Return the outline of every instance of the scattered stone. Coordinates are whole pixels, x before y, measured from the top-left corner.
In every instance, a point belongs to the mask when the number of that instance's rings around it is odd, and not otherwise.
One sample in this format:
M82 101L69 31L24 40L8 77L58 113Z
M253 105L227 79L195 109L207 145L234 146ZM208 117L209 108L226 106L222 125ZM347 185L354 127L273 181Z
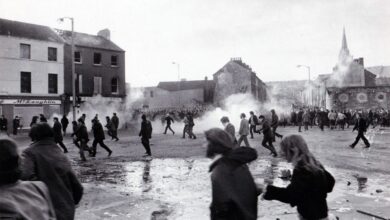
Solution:
M349 180L347 183L347 186L350 186L351 184L351 182Z
M376 193L382 193L384 191L380 189L378 189L377 188Z

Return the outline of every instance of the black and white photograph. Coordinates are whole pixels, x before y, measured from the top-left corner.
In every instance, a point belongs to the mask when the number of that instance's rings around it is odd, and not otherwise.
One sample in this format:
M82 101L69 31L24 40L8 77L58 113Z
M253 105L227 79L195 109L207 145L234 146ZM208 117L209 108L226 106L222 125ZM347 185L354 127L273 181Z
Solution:
M390 220L390 0L95 0L0 0L0 219L19 220L312 220Z

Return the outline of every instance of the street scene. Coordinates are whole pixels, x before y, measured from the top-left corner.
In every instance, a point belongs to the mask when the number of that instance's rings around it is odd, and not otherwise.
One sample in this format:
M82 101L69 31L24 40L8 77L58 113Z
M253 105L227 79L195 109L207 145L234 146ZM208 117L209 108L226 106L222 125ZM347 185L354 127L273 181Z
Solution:
M176 0L148 1L137 0L112 2L87 0L82 2L38 0L33 6L26 0L0 1L0 219L53 220L101 220L105 219L196 220L202 219L223 220L290 220L390 219L390 47L389 40L390 2L385 0L305 1L202 1L190 0L185 2Z

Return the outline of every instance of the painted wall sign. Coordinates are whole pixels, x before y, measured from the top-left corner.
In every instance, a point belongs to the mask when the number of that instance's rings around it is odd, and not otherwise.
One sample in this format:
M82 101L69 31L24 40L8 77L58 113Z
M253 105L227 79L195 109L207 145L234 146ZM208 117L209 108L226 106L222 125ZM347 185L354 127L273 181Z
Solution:
M0 99L0 104L4 104L21 105L59 105L61 104L61 100L57 100L39 99Z

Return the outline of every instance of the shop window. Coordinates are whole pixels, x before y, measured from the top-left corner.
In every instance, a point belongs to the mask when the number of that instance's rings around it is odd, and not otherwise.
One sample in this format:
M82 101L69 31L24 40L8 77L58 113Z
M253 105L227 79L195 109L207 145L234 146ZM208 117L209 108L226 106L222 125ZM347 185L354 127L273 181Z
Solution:
M74 54L74 62L77 63L82 63L82 61L81 52L77 51L75 51Z
M48 60L51 61L57 61L57 48L49 47L48 48Z
M101 65L101 53L94 53L94 64L97 65Z
M118 56L114 55L112 55L111 58L111 66L118 66Z
M118 86L119 88L118 78L113 78L111 81L111 92L115 94L118 93L119 93L119 89Z
M31 45L27 44L20 44L20 58L27 59L31 59Z
M21 93L31 93L31 72L21 72Z
M48 93L51 94L57 94L58 92L58 78L57 74L48 74Z

